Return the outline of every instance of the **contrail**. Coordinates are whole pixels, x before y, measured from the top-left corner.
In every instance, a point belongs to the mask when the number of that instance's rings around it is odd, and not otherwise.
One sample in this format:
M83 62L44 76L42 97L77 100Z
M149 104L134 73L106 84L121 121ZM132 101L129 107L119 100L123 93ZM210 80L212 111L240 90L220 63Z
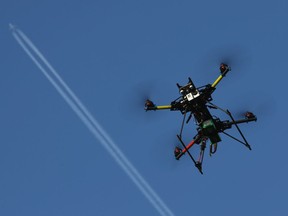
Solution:
M127 158L117 146L115 143L95 119L92 115L78 98L65 82L52 66L46 59L43 55L31 41L21 30L17 29L15 29L17 32L23 39L27 44L43 62L48 68L67 92L70 97L72 98L81 110L87 117L90 121L104 138L105 138L112 149L116 151L119 157L125 162L126 166L126 168L129 167L129 168L138 179L155 199L155 201L159 203L170 215L174 215L173 214L165 204L154 191L150 186L139 173Z
M80 119L100 142L109 153L141 191L150 202L157 211L162 215L174 215L170 209L166 205L140 174L123 153L117 146L111 138L104 130L87 109L70 88L64 81L57 72L41 53L37 48L31 41L23 32L18 29L16 29L13 25L9 24L11 30L14 37L18 43L23 49L30 58L41 71L48 80L54 87L71 108L78 116ZM57 80L59 84L55 81L34 56L35 54L50 71ZM34 55L30 52L33 51Z

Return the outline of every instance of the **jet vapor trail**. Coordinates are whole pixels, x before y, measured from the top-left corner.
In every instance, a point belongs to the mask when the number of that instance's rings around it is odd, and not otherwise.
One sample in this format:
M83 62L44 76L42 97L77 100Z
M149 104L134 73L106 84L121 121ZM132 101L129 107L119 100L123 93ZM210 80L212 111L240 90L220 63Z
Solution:
M21 31L13 26L14 25L9 24L10 28L15 39L34 63L40 70L48 80L54 87L63 99L67 102L70 107L77 115L80 119L100 142L103 146L131 179L159 213L164 216L167 215L174 215L172 212L145 180L122 152L111 138L104 130L87 109L70 88L64 81L57 72L41 53L37 48L25 34ZM50 71L59 83L59 84L52 78L50 74L46 71L35 57L34 55L36 55Z

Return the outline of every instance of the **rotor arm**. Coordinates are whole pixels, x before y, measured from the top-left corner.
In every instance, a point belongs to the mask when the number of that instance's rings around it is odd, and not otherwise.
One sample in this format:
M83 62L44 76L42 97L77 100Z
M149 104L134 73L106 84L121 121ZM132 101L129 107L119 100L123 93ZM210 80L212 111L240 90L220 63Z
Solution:
M230 68L227 64L222 63L220 66L220 72L221 74L219 76L214 82L211 86L211 87L215 89L216 87L223 78L224 77L225 77L227 73L231 70L231 66Z
M183 148L180 153L176 155L175 153L175 159L178 160L187 152L189 153L189 151L188 151L193 145L199 141L198 139L194 139L187 145L186 146L182 140L182 139L178 134L177 137L179 140L183 147Z
M197 137L193 140L186 146L179 135L177 135L177 137L184 148L182 151L179 147L177 147L175 148L175 152L174 150L176 160L178 160L187 152L189 156L193 162L195 166L199 171L202 175L203 174L202 170L202 166L203 154L205 152L200 153L201 160L199 164L199 161L196 161L189 151L189 147L190 149L194 144L199 142L200 137L196 136ZM204 149L203 150L204 152Z
M161 106L157 106L149 107L145 107L145 110L148 111L154 110L154 111L158 110L162 110L169 109L170 110L172 106L170 105L165 105Z
M150 100L146 100L144 109L147 111L155 110L153 111L159 110L163 110L178 111L178 110L183 111L183 107L181 103L176 100L171 102L171 104L169 105L165 105L157 106Z
M220 119L215 119L216 126L218 130L218 132L224 132L226 130L231 128L233 124L234 125L245 123L248 123L252 121L257 121L257 117L255 115L254 117L237 120L231 121L227 120L223 121L218 120Z
M172 106L170 105L156 106L151 100L147 99L145 103L145 105L144 109L147 111L156 110L171 109Z
M257 117L255 115L254 117L242 119L240 120L236 120L232 122L228 122L228 124L232 126L233 125L244 123L247 123L253 121L257 121Z

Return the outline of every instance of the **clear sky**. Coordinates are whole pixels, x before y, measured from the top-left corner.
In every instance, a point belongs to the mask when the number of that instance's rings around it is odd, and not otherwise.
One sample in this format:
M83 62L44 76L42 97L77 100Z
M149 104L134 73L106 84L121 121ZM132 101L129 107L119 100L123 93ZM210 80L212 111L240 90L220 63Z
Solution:
M230 1L226 0L212 1L131 1L72 1L1 0L0 7L1 63L0 96L1 100L0 125L0 215L11 216L25 215L62 216L159 215L159 213L100 143L88 130L24 52L14 39L8 25L12 23L21 29L35 44L73 90L144 178L175 215L204 215L239 216L247 215L278 216L287 215L288 178L287 167L287 93L285 89L287 80L288 20L288 4L286 0L262 1ZM258 116L258 122L240 126L252 147L252 151L226 137L219 144L217 153L210 158L207 153L203 166L204 175L199 174L188 157L175 162L172 151L177 144L176 135L179 131L182 118L180 113L167 111L146 113L142 107L147 96L158 105L166 105L179 96L176 83L185 84L189 75L198 87L212 82L218 77L221 60L230 63L232 70L219 85L213 96L215 104L228 109L238 117L240 113L250 110ZM195 134L195 126L190 124L184 130L183 139L188 143ZM196 146L190 152L196 156L199 150ZM227 116L214 112L224 120Z

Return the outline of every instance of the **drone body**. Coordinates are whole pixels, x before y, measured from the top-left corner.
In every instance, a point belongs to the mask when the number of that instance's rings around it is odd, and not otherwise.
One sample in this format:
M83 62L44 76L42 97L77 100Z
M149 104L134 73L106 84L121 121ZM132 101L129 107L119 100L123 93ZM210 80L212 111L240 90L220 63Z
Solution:
M181 95L180 97L170 103L170 105L161 106L157 106L150 100L146 100L145 107L145 111L156 110L161 110L168 109L172 111L180 111L184 116L180 132L177 136L183 147L184 148L176 147L174 151L175 158L178 160L187 152L197 168L203 175L202 168L203 158L207 140L210 140L210 155L215 153L217 149L217 144L222 141L218 133L222 133L245 145L245 146L251 150L251 148L240 129L238 124L257 120L256 116L251 112L247 112L244 119L242 119L235 121L231 113L227 110L225 110L211 103L212 99L212 93L215 91L216 87L222 79L231 69L227 64L222 63L220 66L220 75L211 86L211 84L196 88L190 77L187 85L182 86L177 83L177 86ZM185 121L185 119L187 124L193 116L197 126L197 134L189 144L186 146L182 140L182 133ZM212 116L209 109L218 109L226 113L230 118L230 120L221 121L219 118ZM194 144L200 145L200 154L197 162L190 153L189 150ZM226 133L225 130L230 129L234 124L242 138L242 141ZM187 114L189 115L186 121Z

